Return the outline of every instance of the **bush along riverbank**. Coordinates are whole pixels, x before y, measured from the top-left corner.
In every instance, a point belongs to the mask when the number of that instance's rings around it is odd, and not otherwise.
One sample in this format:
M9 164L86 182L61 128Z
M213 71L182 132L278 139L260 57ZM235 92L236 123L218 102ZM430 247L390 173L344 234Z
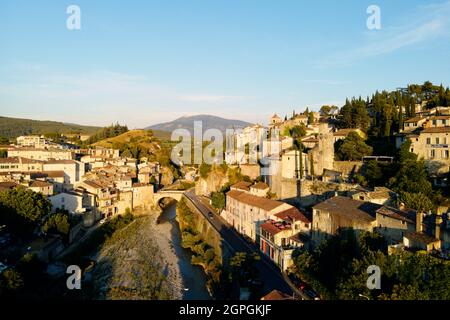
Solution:
M217 245L212 244L207 241L205 235L198 231L196 226L199 225L196 217L187 204L185 199L182 199L177 205L177 220L180 227L182 239L182 247L191 251L192 255L191 263L202 267L207 277L207 287L212 297L217 298L221 297L222 293L219 289L221 285L223 272L223 268L221 260L221 248Z

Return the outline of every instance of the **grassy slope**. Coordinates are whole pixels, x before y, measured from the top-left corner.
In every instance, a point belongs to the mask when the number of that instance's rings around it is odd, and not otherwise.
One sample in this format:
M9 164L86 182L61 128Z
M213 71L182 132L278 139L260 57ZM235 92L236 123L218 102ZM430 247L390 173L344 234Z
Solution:
M110 148L114 146L118 146L126 144L138 144L144 147L149 148L153 148L154 146L155 138L153 134L149 134L149 131L139 129L135 130L131 130L118 136L110 138L105 139L97 142L92 145L97 146L108 148Z

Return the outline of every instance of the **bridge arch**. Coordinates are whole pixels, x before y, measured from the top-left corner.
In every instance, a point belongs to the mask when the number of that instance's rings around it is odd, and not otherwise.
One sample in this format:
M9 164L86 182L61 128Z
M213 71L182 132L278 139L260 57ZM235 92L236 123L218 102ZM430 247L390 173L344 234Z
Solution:
M154 194L153 199L155 204L159 204L161 200L165 198L169 198L175 200L179 202L182 198L185 191L175 190L162 190Z

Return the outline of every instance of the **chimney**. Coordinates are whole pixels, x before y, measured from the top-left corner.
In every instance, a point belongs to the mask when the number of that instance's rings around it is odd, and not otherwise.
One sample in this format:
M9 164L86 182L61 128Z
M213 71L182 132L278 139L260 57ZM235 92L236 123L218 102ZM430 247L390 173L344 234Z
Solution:
M441 215L436 215L435 226L435 238L439 240L440 240L441 233L441 229L442 217Z
M423 213L418 211L416 214L416 232L419 233L423 232Z

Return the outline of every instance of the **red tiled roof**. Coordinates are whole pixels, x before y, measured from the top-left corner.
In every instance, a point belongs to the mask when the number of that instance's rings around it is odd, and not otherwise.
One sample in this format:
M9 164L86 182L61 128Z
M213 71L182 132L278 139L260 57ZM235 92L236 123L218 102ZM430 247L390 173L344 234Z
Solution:
M74 164L77 162L74 160L49 160L44 162L46 163L44 164Z
M418 117L413 117L413 118L406 120L405 123L412 123L420 121L425 119L426 118Z
M15 188L19 186L17 183L13 182L0 182L0 191L2 190L11 189Z
M60 177L64 177L64 171L60 170L58 171L48 171L36 172L32 172L31 175L33 179L41 177L48 177L53 178Z
M260 225L261 229L262 229L271 234L274 235L285 230L290 230L291 228L291 224L277 221L270 220Z
M38 163L42 163L42 161L20 157L9 157L7 158L0 158L0 163L20 163L27 164Z
M293 207L286 210L276 214L275 215L277 218L291 222L297 221L301 221L305 223L310 223L311 221L300 211L297 208Z
M449 133L450 131L450 127L448 126L444 127L437 127L425 128L425 129L420 132L422 133Z
M261 298L261 300L293 300L293 297L289 296L289 295L284 293L277 290L273 290L268 294Z
M232 190L227 193L228 194L226 195L230 197L248 205L260 208L267 211L270 211L284 204L284 203L277 201L256 196L243 192L244 191Z
M259 182L255 184L250 187L251 188L259 189L260 190L264 190L269 188L269 186L265 183L263 182Z
M47 182L36 180L38 181L32 181L29 186L29 187L36 188L45 187L49 187L53 185Z
M238 182L230 187L231 188L239 189L242 190L249 191L249 189L252 184L253 183L243 181L239 181L241 182Z

